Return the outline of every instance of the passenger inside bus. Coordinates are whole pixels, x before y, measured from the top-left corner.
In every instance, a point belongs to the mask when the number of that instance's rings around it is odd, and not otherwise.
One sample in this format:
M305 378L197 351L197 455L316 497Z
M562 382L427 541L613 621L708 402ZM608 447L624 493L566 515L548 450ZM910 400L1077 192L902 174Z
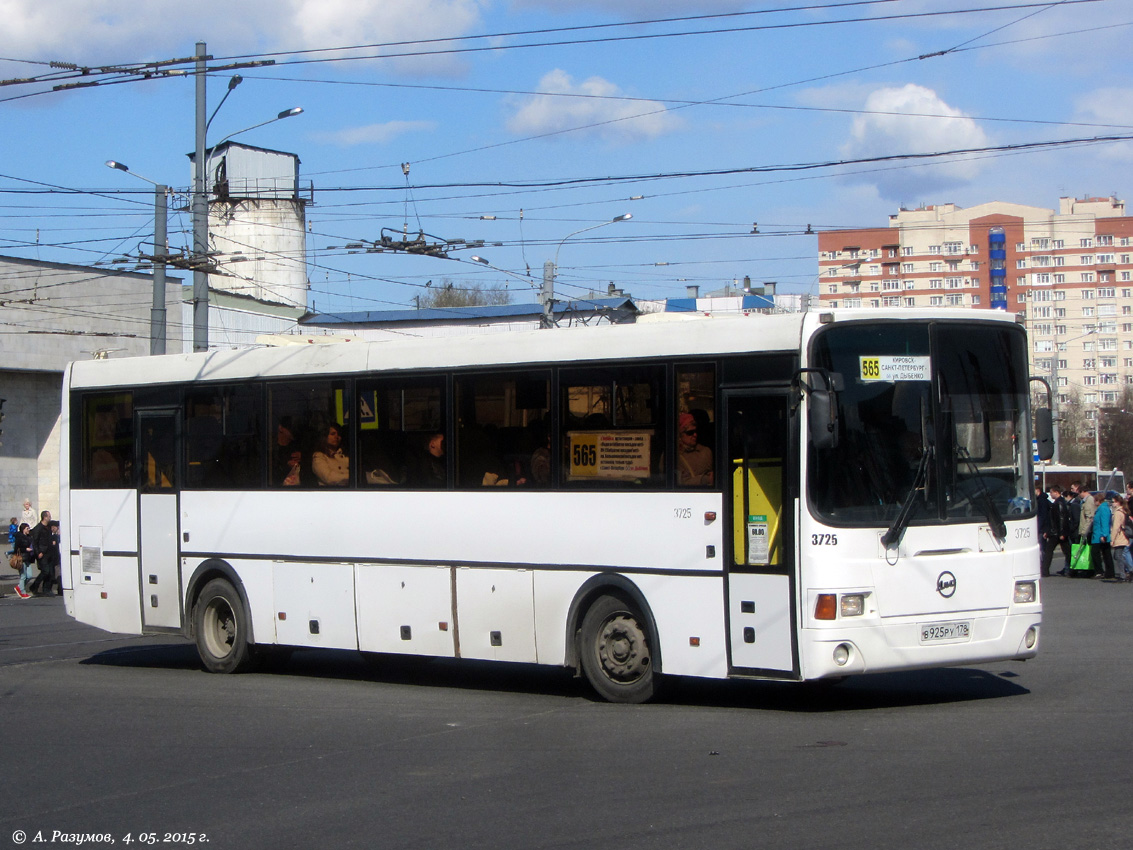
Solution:
M447 472L444 447L444 435L440 433L434 433L429 436L423 449L415 458L410 468L410 485L428 490L447 487Z
M342 446L342 432L339 425L332 423L323 430L315 450L312 455L312 471L321 486L346 486L349 482L349 458L345 453Z
M296 428L291 416L284 416L279 419L276 435L276 444L274 452L272 483L281 486L299 486L301 482L301 470L302 456L296 436Z
M714 482L714 471L712 450L698 443L698 424L692 412L681 413L678 419L677 473L679 486L712 486Z
M530 474L530 483L535 487L549 487L551 482L551 437L550 430L542 423L537 423L531 429L534 436L534 441L538 446L533 452L529 460Z

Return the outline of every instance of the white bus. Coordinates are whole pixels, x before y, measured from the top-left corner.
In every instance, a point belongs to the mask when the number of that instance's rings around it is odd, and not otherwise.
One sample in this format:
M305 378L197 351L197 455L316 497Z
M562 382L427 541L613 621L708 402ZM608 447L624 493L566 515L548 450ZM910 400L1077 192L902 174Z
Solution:
M990 311L857 311L741 316L439 339L283 347L73 363L64 376L61 486L63 582L69 615L105 630L126 634L177 633L195 640L204 667L217 673L247 670L265 645L536 663L573 667L607 700L636 703L650 698L663 675L805 680L1032 657L1038 650L1041 614L1025 332L1012 318Z

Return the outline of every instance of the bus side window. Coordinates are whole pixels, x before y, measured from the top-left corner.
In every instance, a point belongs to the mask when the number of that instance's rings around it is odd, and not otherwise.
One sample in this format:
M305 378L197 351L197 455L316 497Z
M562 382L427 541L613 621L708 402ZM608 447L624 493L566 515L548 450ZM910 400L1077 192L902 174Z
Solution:
M260 487L260 446L263 429L260 412L260 389L255 384L219 387L187 393L185 402L186 487L196 489L247 489Z
M446 448L443 440L446 429L444 380L435 378L358 382L357 394L359 486L367 488L407 488L430 489L448 487ZM430 455L430 448L440 453Z
M676 373L677 418L673 451L677 485L681 487L710 487L715 485L716 436L715 385L715 367L710 364L693 366L677 366Z
M455 455L457 488L478 489L488 487L550 487L549 421L550 391L549 377L527 373L523 375L477 375L458 378L455 387L456 421L455 425L456 443Z
M664 367L659 365L603 367L563 370L560 381L560 427L563 438L563 483L568 486L586 486L619 489L662 486L664 480L664 456L665 436L672 426L664 422Z
M336 471L335 486L344 486L350 480L342 481L343 470L349 470L355 452L350 443L349 413L350 407L348 383L343 380L305 380L273 382L268 385L268 419L265 425L267 449L268 485L269 489L314 488L321 486L314 463L316 451L328 456L335 455L333 461ZM331 447L327 440L331 427L337 432L337 442Z
M87 396L83 401L83 448L81 474L81 486L91 488L132 487L134 439L132 393L124 392L111 395Z

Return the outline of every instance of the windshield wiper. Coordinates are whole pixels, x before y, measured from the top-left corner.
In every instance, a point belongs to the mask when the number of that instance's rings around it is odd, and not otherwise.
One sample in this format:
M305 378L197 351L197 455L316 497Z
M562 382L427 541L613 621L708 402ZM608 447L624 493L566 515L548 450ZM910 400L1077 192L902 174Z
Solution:
M899 543L912 517L916 507L918 494L924 492L925 484L933 455L933 447L930 443L924 450L912 485L894 522L881 538L881 543L887 549Z
M972 460L966 449L960 448L957 452L958 456L966 463L974 479L978 482L980 499L983 505L984 513L995 536L1001 540L1006 539L1007 531L1005 522L986 483L986 478L980 471L978 467Z

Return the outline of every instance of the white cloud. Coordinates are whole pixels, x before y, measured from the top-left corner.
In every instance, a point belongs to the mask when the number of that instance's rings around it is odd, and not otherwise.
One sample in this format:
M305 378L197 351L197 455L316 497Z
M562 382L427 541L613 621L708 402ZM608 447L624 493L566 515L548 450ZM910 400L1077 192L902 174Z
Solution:
M548 73L538 82L537 90L548 93L512 99L516 110L507 123L508 130L518 135L538 135L573 130L572 137L582 133L618 140L646 139L653 138L672 132L681 126L681 122L658 101L618 100L624 94L615 84L596 76L577 83L564 71L557 69Z
M989 138L976 122L945 102L933 90L909 83L903 87L878 89L868 96L863 108L870 114L856 116L852 123L849 140L841 149L845 158L858 159L912 153L927 153L989 146ZM893 162L890 169L857 178L875 183L884 196L897 199L969 181L978 175L982 163L971 158L908 168L910 161Z
M385 144L401 136L416 132L428 132L436 129L438 125L432 121L404 121L397 120L321 133L313 134L314 141L345 147L374 144Z
M1096 90L1080 97L1076 102L1076 120L1083 122L1118 126L1109 127L1083 128L1083 136L1119 134L1125 135L1130 132L1128 128L1133 124L1133 88L1106 87ZM1099 157L1125 162L1133 161L1133 143L1125 142L1108 144L1093 148Z
M91 65L183 56L188 41L205 40L212 54L327 48L463 35L481 28L481 0L240 0L197 0L191 4L175 0L116 0L112 3L83 0L0 0L0 56L31 60L59 60ZM396 60L398 69L449 71L456 63L450 56ZM385 52L403 52L409 48L391 48Z
M706 14L743 11L750 7L750 0L512 0L511 6L518 8L535 8L565 14L580 10L597 10L615 17L629 20L670 16Z

